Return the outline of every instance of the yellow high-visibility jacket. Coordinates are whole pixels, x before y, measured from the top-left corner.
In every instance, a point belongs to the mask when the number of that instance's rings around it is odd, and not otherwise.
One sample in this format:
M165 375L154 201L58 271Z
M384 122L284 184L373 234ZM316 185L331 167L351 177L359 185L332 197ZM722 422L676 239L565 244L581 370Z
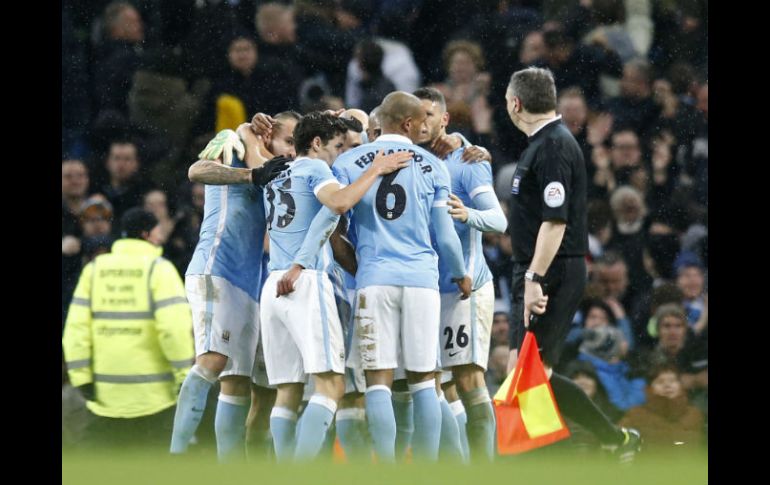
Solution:
M63 337L63 349L72 386L94 383L95 401L87 401L87 407L96 415L117 418L131 418L155 414L176 404L178 390L194 360L191 313L181 278L173 265L161 256L162 249L140 239L120 239L113 244L111 253L99 256L84 267L70 306Z

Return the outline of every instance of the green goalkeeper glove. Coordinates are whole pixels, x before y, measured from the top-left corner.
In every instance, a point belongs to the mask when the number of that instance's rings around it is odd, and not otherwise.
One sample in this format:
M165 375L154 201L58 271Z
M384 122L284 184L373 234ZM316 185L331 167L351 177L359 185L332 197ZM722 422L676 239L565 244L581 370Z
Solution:
M199 159L212 160L216 160L221 157L225 165L231 166L234 149L239 159L243 160L245 153L245 145L234 130L226 129L219 132L207 145L199 154Z

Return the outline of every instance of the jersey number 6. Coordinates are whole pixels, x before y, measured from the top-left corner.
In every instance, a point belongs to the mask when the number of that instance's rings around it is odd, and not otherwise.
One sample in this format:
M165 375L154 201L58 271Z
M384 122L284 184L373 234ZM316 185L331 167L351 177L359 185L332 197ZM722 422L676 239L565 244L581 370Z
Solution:
M404 189L401 185L392 183L399 172L397 171L383 177L376 194L376 209L378 214L386 220L394 220L400 217L404 213L406 202L406 193ZM388 204L391 193L393 204Z

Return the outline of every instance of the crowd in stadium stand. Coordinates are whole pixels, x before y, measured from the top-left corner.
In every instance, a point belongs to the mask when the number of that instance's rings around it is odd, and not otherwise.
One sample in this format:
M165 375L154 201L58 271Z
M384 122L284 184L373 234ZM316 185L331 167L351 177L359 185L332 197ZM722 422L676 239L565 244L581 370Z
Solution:
M360 108L368 112L391 90L413 91L421 86L434 85L445 95L451 118L447 133L457 132L491 152L496 194L506 210L516 161L528 140L508 119L504 95L512 72L531 65L551 68L559 93L558 112L583 149L588 177L589 283L558 370L574 379L615 421L637 427L648 442L706 442L708 415L708 15L707 0L391 0L298 0L291 2L188 0L137 0L130 2L74 0L62 2L62 325L83 264L111 249L122 213L140 205L158 217L165 237L164 254L183 276L197 240L204 207L204 186L188 182L187 169L217 130L236 127L258 112L274 114L291 108L301 113L319 109ZM494 277L496 304L487 382L493 394L506 376L511 281L510 235L486 233L483 250ZM63 370L63 412L74 421L80 409L65 392L67 374ZM577 429L571 442L580 446L582 434ZM77 433L71 430L62 439L74 441Z

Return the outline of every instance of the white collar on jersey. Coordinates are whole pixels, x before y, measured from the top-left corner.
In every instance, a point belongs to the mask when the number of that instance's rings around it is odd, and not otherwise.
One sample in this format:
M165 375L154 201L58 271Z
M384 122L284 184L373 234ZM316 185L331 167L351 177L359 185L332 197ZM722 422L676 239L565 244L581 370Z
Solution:
M544 127L549 124L556 120L557 120L561 119L562 115L561 116L560 114L555 117L551 119L546 121L539 127L530 134L529 137L532 137Z
M376 141L382 141L399 142L409 144L414 144L411 140L405 136L398 134L383 134L378 137Z

